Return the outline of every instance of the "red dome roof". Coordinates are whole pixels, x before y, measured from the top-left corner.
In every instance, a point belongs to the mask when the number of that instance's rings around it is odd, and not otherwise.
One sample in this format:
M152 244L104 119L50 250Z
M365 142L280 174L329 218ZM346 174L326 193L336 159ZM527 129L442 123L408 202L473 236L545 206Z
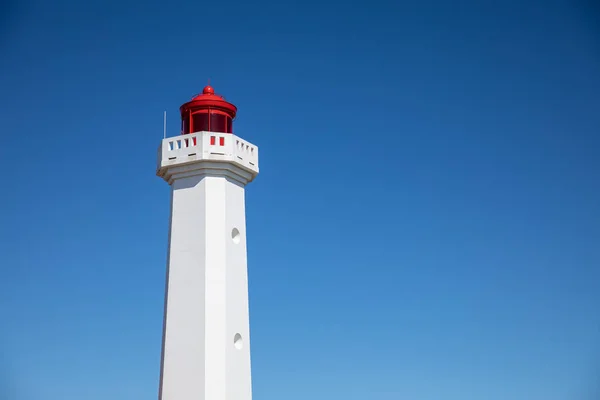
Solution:
M209 85L204 88L202 93L195 96L188 102L182 105L180 109L182 115L188 110L194 111L200 109L205 109L207 108L220 110L228 114L233 120L237 112L237 107L231 103L227 102L224 97L215 93L214 88Z

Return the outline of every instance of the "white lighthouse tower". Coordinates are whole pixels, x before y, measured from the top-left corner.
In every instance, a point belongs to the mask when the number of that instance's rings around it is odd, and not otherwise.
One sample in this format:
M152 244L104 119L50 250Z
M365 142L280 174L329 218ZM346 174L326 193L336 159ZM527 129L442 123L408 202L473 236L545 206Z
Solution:
M206 86L201 94L181 106L182 131L180 136L164 139L159 149L157 174L171 185L171 206L159 400L251 400L251 376L245 210L245 185L254 179L258 173L258 147L233 134L232 123L238 109L216 93L212 87Z

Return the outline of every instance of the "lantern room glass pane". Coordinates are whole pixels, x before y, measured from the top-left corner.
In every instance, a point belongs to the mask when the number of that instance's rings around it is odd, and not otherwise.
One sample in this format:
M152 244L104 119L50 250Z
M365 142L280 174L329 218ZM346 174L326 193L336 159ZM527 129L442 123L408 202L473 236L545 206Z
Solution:
M227 131L225 132L229 133L232 133L232 119L229 117L226 118L227 124Z
M196 132L205 131L209 131L209 123L208 114L206 113L197 113L192 116L192 123L193 121L192 127L193 131L192 133Z
M185 134L189 133L189 128L190 130L189 123L189 117L186 116L182 121L182 125L181 130L182 128L182 133Z
M213 132L225 133L227 132L226 127L226 116L221 114L218 114L214 113L216 114L211 114L210 119L210 131Z

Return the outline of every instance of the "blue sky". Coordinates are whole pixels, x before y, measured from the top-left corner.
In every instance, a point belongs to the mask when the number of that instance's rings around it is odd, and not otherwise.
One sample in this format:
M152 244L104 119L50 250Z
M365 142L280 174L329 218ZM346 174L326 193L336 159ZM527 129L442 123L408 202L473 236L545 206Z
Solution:
M123 2L8 2L0 12L0 119L4 176L0 213L0 317L0 397L13 400L122 400L157 398L170 189L155 173L156 149L162 137L163 110L167 110L169 135L178 134L177 109L208 82L240 108L234 131L261 148L261 174L247 189L247 212L254 399L575 400L600 396L600 187L600 11L591 2L577 1L266 2Z

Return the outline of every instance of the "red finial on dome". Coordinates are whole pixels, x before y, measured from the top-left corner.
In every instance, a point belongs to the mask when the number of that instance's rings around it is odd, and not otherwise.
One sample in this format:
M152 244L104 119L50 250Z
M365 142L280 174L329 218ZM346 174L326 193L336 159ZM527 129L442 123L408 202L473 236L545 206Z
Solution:
M209 85L208 85L206 86L205 86L202 93L206 95L210 94L210 95L214 94L214 88Z

